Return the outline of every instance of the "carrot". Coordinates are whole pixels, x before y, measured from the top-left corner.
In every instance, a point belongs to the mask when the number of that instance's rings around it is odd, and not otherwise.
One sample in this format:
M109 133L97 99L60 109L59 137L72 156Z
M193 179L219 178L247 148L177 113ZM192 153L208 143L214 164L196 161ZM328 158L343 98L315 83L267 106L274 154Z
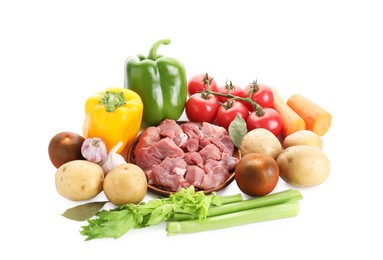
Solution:
M275 110L277 110L281 117L282 121L282 135L285 137L297 131L306 129L306 124L304 120L293 110L292 110L282 98L276 88L272 88L274 99L274 106Z
M297 114L303 118L306 123L307 129L313 131L320 136L322 136L327 132L331 125L332 119L332 115L322 107L305 97L299 94L293 94L287 101L287 105L293 109Z

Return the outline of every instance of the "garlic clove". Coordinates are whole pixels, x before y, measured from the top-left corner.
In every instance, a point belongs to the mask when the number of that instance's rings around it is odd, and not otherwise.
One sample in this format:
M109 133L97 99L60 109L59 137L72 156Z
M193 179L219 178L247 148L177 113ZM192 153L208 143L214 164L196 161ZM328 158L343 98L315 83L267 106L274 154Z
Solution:
M107 156L107 151L106 146L104 142L101 138L97 137L92 137L94 138L87 138L83 143L81 148L81 152L84 158L91 162L98 163L104 160Z
M117 150L122 146L123 142L121 141L120 141L113 147L107 155L106 157L100 164L103 170L105 175L113 168L121 164L127 163L123 156L117 153Z

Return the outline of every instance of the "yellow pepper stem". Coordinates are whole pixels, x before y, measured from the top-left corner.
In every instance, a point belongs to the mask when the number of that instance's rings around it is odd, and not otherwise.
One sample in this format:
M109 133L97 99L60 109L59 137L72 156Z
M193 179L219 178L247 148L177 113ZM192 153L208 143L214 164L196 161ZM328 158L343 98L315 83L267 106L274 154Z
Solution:
M100 101L101 104L105 106L107 112L114 112L116 108L117 108L126 104L126 101L123 93L122 92L118 92L106 91L106 92L103 96Z

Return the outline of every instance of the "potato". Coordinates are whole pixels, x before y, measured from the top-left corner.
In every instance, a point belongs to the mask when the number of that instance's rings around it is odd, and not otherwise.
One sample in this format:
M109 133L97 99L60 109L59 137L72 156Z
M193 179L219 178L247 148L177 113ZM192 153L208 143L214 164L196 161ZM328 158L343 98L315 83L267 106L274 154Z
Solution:
M276 159L282 151L282 146L280 142L276 136L271 132L265 129L261 128L257 128L250 131L243 137L242 142L240 147L241 155L243 156L250 153L258 153L270 156Z
M55 175L55 179L56 189L60 195L68 199L75 201L87 200L92 198L99 194L103 190L104 173L101 167L97 164L89 161L83 160L73 160L62 165L58 168Z
M324 182L328 178L330 171L330 163L328 158L324 152L319 148L306 145L295 145L297 146L292 146L286 149L278 156L277 161L280 172L280 177L289 184L299 187L311 187L316 186Z
M300 145L307 145L317 147L321 149L323 148L323 142L320 136L313 132L314 131L306 130L301 130L289 135L284 139L282 144L284 148L287 148L291 146Z
M142 201L145 196L147 192L147 181L146 176L142 169L136 165L129 163L125 163L112 168L106 176L103 185L104 192L109 201L115 205L120 205L128 203L132 203L136 204Z

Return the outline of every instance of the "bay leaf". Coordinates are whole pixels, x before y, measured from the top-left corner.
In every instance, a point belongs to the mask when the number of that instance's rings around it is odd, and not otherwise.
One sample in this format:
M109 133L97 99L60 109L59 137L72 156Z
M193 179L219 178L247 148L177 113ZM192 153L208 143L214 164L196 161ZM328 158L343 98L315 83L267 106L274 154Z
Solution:
M61 215L69 219L79 221L84 221L94 216L95 214L99 212L108 201L102 201L98 202L91 202L80 205L68 209Z
M228 129L229 135L232 141L237 148L239 148L242 142L243 137L246 135L247 131L247 127L246 122L241 116L237 115L236 115L235 119L231 122Z

